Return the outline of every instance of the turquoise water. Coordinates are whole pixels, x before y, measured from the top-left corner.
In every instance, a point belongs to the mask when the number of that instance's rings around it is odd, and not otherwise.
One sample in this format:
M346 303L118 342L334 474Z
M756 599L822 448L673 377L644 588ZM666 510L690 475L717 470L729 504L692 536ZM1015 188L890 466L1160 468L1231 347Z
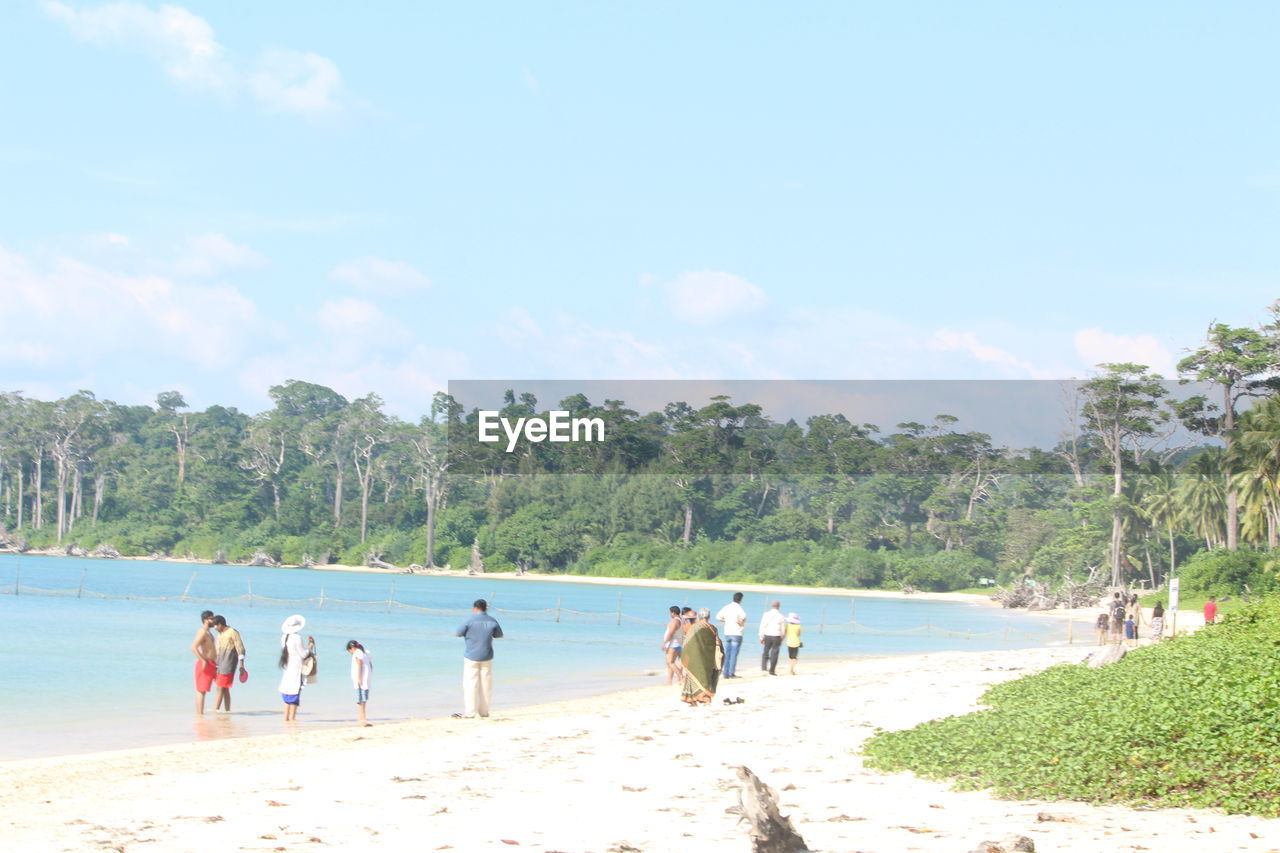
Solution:
M507 636L496 644L494 708L595 695L611 690L657 684L664 665L659 647L669 604L720 609L731 590L680 590L478 577L421 576L0 555L0 759L72 753L281 731L277 660L281 622L293 612L304 614L319 651L319 680L304 691L298 723L313 727L345 725L356 717L345 642L358 638L374 657L375 669L368 709L373 722L445 715L459 710L462 642L452 635L476 598L485 597ZM958 649L1021 648L1065 640L1062 623L1024 613L958 602L782 594L783 610L799 612L805 626L805 661ZM191 644L203 608L222 614L244 637L250 681L233 689L233 714L213 716L211 692L206 718L194 718ZM744 603L751 620L739 670L755 667L753 626L774 594L747 591Z

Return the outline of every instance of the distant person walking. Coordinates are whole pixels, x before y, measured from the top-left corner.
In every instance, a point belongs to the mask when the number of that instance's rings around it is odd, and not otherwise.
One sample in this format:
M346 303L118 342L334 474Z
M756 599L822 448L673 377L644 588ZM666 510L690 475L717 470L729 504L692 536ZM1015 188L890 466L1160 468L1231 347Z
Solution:
M1143 620L1142 608L1139 602L1139 596L1135 593L1131 593L1127 599L1125 615L1125 636L1131 647L1136 647L1138 642L1141 627Z
M1098 615L1095 624L1097 632L1097 645L1102 645L1106 644L1109 631L1110 620L1109 611L1105 610Z
M366 716L366 709L369 693L372 669L371 656L359 642L353 639L347 643L346 649L352 657L351 666L351 677L356 693L356 700L358 707L358 721L361 726L370 726Z
M242 680L247 678L245 667L245 647L238 631L228 625L223 615L214 615L213 620L213 628L219 633L215 647L217 696L214 710L231 711L231 689L238 666Z
M680 660L684 634L684 622L681 616L681 607L672 605L669 609L670 616L665 631L662 645L668 672L668 685L679 683L683 676Z
M1157 643L1161 642L1163 638L1164 622L1164 610L1161 601L1157 601L1152 611L1152 616L1150 622L1149 637L1153 642Z
M299 634L306 622L305 617L296 614L289 617L282 623L281 650L279 661L279 666L283 671L278 687L283 702L284 720L288 722L295 722L305 678L304 661L315 654L314 637L308 636L305 649Z
M722 640L724 649L724 657L723 678L736 678L736 664L742 644L747 615L741 604L744 595L740 592L735 592L732 598L732 602L722 607L716 616L716 620L724 624Z
M1218 606L1215 597L1210 596L1205 604L1203 608L1204 621L1206 625L1215 623L1218 610Z
M456 629L455 635L465 640L463 681L464 703L464 713L455 717L472 718L478 716L485 719L489 716L492 687L492 661L494 657L492 640L504 637L499 623L487 613L487 602L483 599L478 599L474 602L472 615Z
M779 652L785 630L785 618L780 611L780 601L772 601L771 609L765 612L760 621L759 628L759 635L762 649L761 670L771 675L776 675L776 669Z
M800 647L804 646L801 637L802 631L800 618L793 612L786 615L785 642L788 650L789 668L789 675L796 675L796 670Z
M682 684L681 700L690 705L708 704L713 700L717 687L723 650L716 628L710 622L710 611L705 608L698 612L694 623L686 629L684 646L682 652L682 663L685 674Z
M1109 606L1110 610L1110 623L1111 643L1120 644L1124 635L1125 609L1125 602L1120 593L1115 592Z
M214 615L212 611L206 610L201 613L201 625L195 634L190 649L195 656L194 676L196 693L195 707L197 715L204 715L206 697L213 685L216 675L216 641L212 631Z

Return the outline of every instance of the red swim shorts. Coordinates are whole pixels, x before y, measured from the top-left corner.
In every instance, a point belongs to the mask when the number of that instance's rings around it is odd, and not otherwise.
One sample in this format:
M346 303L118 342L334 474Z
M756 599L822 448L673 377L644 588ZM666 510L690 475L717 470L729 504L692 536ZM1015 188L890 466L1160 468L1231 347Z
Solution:
M232 687L235 673L222 674L220 673L215 676L215 684L221 688L228 688Z
M200 693L208 693L216 675L216 664L212 661L208 661L196 660L194 672L196 690Z

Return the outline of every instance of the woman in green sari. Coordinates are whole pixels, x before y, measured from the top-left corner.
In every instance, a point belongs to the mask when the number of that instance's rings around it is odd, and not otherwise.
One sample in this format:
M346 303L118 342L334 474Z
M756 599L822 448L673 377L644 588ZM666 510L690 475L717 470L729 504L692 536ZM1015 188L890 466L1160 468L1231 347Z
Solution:
M698 621L686 630L681 658L685 672L680 699L690 705L707 704L713 700L721 668L723 649L717 630L710 622L710 611L704 608L699 613Z

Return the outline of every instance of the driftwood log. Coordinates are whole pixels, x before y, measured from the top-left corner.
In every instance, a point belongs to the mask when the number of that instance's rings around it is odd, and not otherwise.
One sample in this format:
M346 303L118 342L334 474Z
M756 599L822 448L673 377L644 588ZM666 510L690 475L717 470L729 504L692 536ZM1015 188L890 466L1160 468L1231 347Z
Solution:
M1010 835L1000 842L990 841L984 841L978 847L973 849L970 853L1035 853L1035 846L1033 840L1027 836L1017 835Z
M1127 654L1127 649L1123 644L1115 643L1106 646L1103 651L1092 653L1088 660L1088 666L1091 668L1098 668L1115 662L1123 658Z
M753 853L808 853L809 849L802 838L793 827L788 817L780 814L776 793L745 766L737 766L736 773L742 784L740 795L742 815L749 822Z
M255 567L279 567L279 562L266 552L260 549L255 552L249 562L249 565Z
M1108 588L1098 573L1097 567L1092 567L1088 578L1083 581L1074 580L1068 575L1055 587L1051 588L1048 584L1040 582L1033 584L1023 582L1007 587L998 587L992 598L1006 608L1024 608L1032 610L1044 610L1058 608L1074 608L1091 606L1103 598Z
M382 553L375 549L366 555L366 565L370 567L384 569L398 569L398 567L382 560Z

